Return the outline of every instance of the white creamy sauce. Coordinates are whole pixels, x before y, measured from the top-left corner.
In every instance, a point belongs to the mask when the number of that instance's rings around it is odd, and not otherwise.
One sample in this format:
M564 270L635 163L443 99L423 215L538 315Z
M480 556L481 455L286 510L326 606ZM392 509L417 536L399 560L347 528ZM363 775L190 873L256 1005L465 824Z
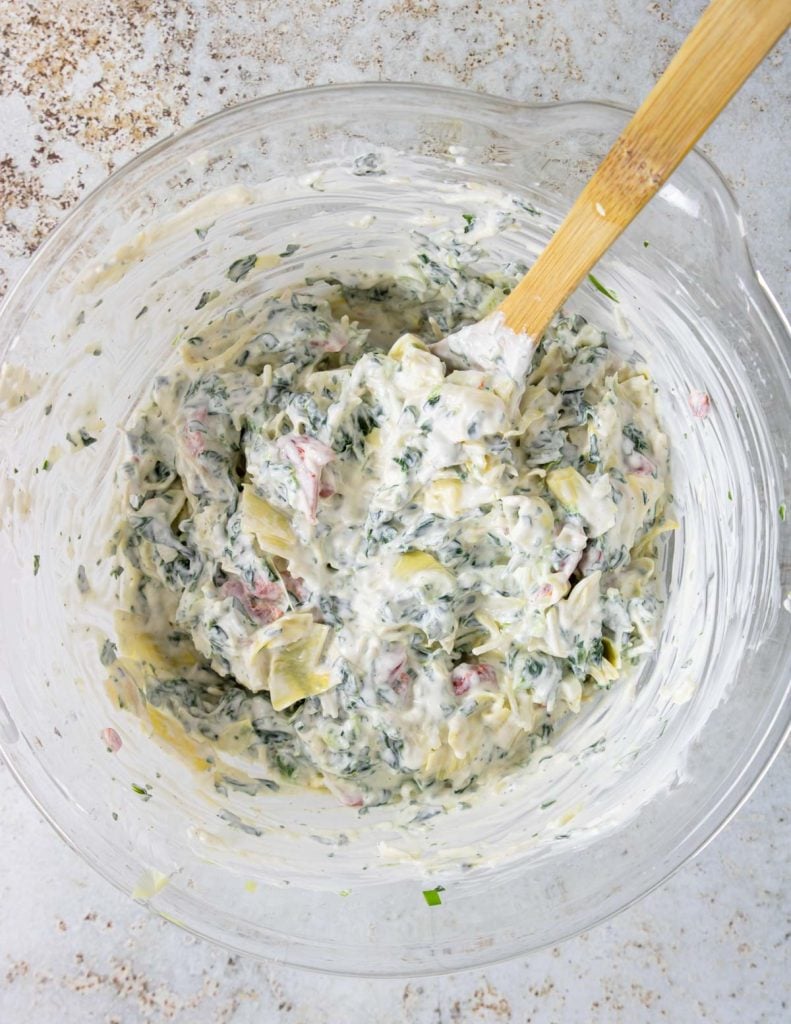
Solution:
M517 278L477 271L475 241L494 227L464 220L416 237L414 257L388 277L326 277L242 306L214 319L207 299L130 424L119 486L123 493L116 547L118 659L106 658L118 687L138 690L160 733L232 753L250 766L250 795L288 782L329 789L344 803L358 806L457 794L497 781L548 743L556 723L598 691L620 684L656 645L662 605L654 558L657 536L675 525L665 517L668 448L654 409L654 388L643 365L616 356L602 331L575 315L559 316L536 349L491 313ZM226 274L238 281L258 264L255 254L235 260Z

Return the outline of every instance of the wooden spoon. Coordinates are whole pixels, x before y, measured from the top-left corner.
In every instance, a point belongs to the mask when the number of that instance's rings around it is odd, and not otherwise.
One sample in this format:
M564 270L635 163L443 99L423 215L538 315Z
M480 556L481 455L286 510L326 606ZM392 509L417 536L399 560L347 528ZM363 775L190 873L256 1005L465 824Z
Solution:
M555 313L609 247L658 190L791 23L791 0L713 0L666 70L598 168L547 245L524 278L500 306L507 327L538 342Z

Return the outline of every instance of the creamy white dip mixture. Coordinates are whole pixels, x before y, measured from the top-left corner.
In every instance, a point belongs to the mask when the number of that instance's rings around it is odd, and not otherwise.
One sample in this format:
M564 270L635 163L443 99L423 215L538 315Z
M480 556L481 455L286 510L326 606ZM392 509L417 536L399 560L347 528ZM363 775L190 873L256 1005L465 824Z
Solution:
M462 217L451 244L421 233L412 259L388 278L323 278L215 316L207 292L174 360L162 370L128 431L128 453L119 475L124 504L116 538L118 658L106 657L112 673L138 688L158 729L177 744L184 739L249 760L252 793L288 782L326 789L353 806L469 791L530 760L531 752L549 742L555 724L596 692L614 686L656 646L662 604L655 566L657 536L673 525L665 516L668 447L654 407L654 387L643 364L616 356L603 332L577 315L560 315L535 350L490 315L518 275L494 277L476 269L475 248L464 240L471 224ZM230 281L241 280L258 260L250 253L228 267Z

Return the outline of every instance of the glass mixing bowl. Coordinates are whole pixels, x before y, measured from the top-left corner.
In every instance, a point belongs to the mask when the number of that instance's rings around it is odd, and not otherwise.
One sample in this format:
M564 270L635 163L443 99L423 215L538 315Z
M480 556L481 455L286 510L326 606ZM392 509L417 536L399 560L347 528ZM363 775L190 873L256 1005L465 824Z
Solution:
M113 526L107 512L125 422L195 310L196 300L240 255L278 253L218 298L230 310L313 272L389 266L405 250L408 218L440 218L490 185L523 197L526 214L518 228L490 242L494 261L532 260L629 117L628 111L596 102L535 107L454 90L383 84L320 88L280 95L228 110L153 148L116 173L68 216L40 249L1 310L3 373L0 445L3 485L0 733L4 758L26 791L61 835L106 877L172 921L238 951L315 969L365 975L410 975L466 968L524 953L586 929L650 891L711 839L755 787L787 732L791 620L782 603L791 588L791 528L778 514L788 489L791 436L788 327L750 262L738 209L716 169L695 152L605 258L596 273L621 299L617 305L586 284L568 305L627 339L650 363L671 445L677 531L664 550L668 598L660 648L635 685L616 687L562 729L552 752L478 806L402 827L393 808L341 809L320 794L273 794L266 800L216 792L139 717L115 706L104 687L103 640L113 637L111 564L103 545ZM709 392L713 411L695 420L687 403L692 389ZM100 732L112 725L124 743L109 753ZM430 906L422 891L439 887L441 904ZM333 175L338 164L376 173Z

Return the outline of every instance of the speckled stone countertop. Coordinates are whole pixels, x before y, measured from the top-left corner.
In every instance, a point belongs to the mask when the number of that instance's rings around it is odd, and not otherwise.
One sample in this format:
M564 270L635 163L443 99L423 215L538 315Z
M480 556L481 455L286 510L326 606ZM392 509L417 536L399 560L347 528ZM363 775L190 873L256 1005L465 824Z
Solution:
M777 1022L790 1019L789 792L791 753L786 749L740 816L696 860L650 896L612 921L555 949L490 969L416 982L366 982L330 979L233 957L168 925L122 897L81 862L47 827L0 765L0 1023L65 1022L282 1022L292 1024L639 1024L658 1021ZM531 101L607 98L637 105L704 5L690 0L491 0L206 0L0 0L0 290L5 290L64 211L120 164L154 141L228 104L294 86L356 80L393 79L460 85ZM789 101L788 38L765 63L702 142L738 195L755 261L782 304L788 307L789 180L784 135Z

